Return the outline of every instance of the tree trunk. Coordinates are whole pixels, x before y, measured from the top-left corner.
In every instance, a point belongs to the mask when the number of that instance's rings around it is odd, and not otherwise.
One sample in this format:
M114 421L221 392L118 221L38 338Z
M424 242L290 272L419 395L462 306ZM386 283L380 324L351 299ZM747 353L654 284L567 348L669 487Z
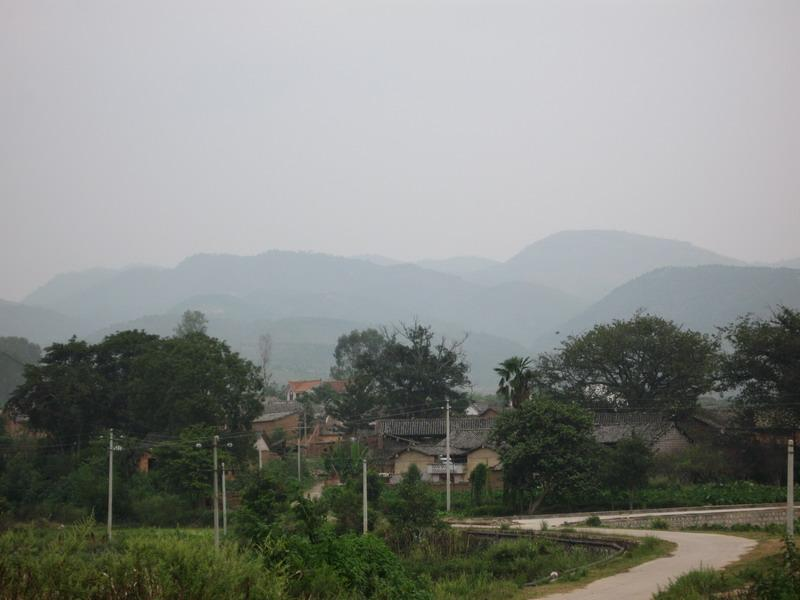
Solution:
M543 502L549 490L545 488L540 495L532 502L530 504L528 510L528 514L535 514L536 512Z

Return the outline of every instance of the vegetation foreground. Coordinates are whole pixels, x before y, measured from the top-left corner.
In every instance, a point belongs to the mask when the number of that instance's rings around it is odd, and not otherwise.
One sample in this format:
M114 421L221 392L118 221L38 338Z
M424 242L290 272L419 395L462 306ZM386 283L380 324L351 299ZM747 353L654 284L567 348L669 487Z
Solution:
M603 557L602 553L581 548L569 549L547 540L510 540L494 543L472 540L459 532L445 531L418 544L408 551L394 554L378 536L337 535L331 530L319 531L314 544L297 537L267 537L259 544L223 543L219 552L215 551L209 529L172 530L147 528L119 530L110 544L92 519L87 519L68 527L29 524L13 527L0 536L0 599L115 598L157 599L186 598L330 599L359 598L394 599L497 599L514 597L526 582L544 579L553 571L568 574L566 581L586 578L586 565Z

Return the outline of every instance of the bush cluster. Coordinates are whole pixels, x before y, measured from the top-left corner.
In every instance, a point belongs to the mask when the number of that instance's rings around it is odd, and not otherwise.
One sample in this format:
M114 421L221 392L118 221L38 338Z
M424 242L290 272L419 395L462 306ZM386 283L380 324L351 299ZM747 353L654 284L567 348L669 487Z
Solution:
M120 539L108 544L96 530L94 520L87 519L74 526L63 529L44 529L32 526L15 527L0 536L0 600L74 598L97 599L128 598L145 600L193 598L199 600L218 598L247 598L273 600L288 598L288 581L283 570L266 565L258 556L241 550L234 544L226 545L217 554L206 533L173 531L166 535L162 532L144 529L119 535ZM205 538L198 544L198 535Z

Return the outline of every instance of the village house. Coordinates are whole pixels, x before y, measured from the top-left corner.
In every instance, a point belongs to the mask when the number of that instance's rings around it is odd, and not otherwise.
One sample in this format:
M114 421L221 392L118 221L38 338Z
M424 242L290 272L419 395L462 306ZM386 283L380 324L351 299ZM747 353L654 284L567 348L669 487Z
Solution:
M612 446L625 438L637 436L647 443L656 453L669 454L681 451L698 442L710 442L723 435L732 417L731 411L714 411L699 409L688 415L677 417L665 412L625 410L598 410L594 412L594 437L601 444Z
M670 415L663 413L639 411L629 411L599 410L594 412L594 436L597 441L604 445L612 446L624 439L635 436L641 439L656 452L663 453L672 453L687 448L691 443L691 439L682 431L678 427L674 419Z
M376 420L373 454L382 473L393 483L398 482L413 464L420 470L423 480L436 484L445 483L447 468L446 426L445 419L441 418L382 419ZM456 486L468 484L471 473L478 464L486 464L490 470L490 486L499 487L502 481L502 467L498 453L488 440L495 420L476 417L452 417L450 425L451 482Z
M305 380L289 381L287 387L286 402L296 402L300 396L313 390L323 385L328 385L335 391L340 394L345 392L347 382L342 380L331 380L316 379L312 380Z
M258 435L256 441L253 445L253 447L257 452L259 469L263 468L263 465L272 460L280 459L280 455L272 451L262 435Z
M310 425L306 436L302 439L300 443L303 450L307 456L317 458L329 453L334 446L342 441L343 437L343 431L340 423L331 417L328 416L321 420L317 420Z
M262 414L253 420L251 427L260 437L256 442L262 460L270 460L278 455L287 444L299 444L302 454L311 457L320 457L329 451L334 445L342 440L341 424L331 417L319 418L313 414L305 412L307 408L296 399L319 385L322 380L315 380L317 386L311 386L311 382L290 382L291 385L301 383L305 385L295 385L292 396L295 400L281 401L276 398L269 399L265 402Z
M253 431L261 434L267 438L273 437L276 431L282 431L285 439L295 439L299 434L303 416L303 408L298 402L283 402L276 399L270 399L264 404L263 413L254 419L251 426Z
M420 470L423 480L435 483L442 483L446 476L446 461L445 418L377 419L369 444L380 470L391 483L398 482L413 464ZM666 454L678 452L695 443L712 440L723 433L728 418L715 412L699 410L691 415L676 419L671 414L650 411L612 410L598 410L594 413L594 438L603 445L612 446L621 440L635 435L641 438L656 452ZM475 407L474 412L485 416L451 417L450 455L452 460L451 475L453 484L465 484L477 464L483 463L489 466L493 488L502 484L502 466L498 452L489 440L495 421L496 412Z
M498 407L487 404L472 403L464 411L466 416L474 416L484 418L493 418L498 416L502 409Z
M45 434L29 430L29 420L27 416L18 414L13 414L11 411L4 409L0 415L2 419L2 430L8 435L12 437L30 436L35 437L42 437Z

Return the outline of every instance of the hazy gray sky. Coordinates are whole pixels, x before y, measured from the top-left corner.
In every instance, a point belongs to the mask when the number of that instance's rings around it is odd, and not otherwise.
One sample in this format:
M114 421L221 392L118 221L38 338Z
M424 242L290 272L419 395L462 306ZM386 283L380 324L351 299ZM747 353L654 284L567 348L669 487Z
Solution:
M562 229L611 228L686 240L746 260L772 260L800 255L800 1L711 1L295 0L218 1L0 0L0 298L18 299L59 271L134 263L172 265L194 252L256 253L272 248L314 250L338 254L379 253L406 260L469 253L504 259L535 240Z

